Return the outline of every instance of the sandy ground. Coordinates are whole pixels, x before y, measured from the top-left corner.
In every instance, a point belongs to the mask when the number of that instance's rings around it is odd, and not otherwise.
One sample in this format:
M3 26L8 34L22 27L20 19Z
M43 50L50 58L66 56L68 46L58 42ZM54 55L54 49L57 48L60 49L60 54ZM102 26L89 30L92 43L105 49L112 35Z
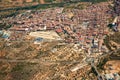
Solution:
M33 37L40 37L45 39L56 40L62 39L60 37L56 32L52 31L39 31L35 32L31 32L29 35Z

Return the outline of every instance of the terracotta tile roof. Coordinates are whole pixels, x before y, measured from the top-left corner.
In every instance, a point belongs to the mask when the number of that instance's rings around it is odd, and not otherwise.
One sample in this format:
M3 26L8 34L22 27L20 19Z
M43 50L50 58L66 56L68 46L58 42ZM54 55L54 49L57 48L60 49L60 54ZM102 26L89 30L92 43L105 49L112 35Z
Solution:
M60 28L59 28L55 30L57 31L56 32L60 33L60 32L64 31Z

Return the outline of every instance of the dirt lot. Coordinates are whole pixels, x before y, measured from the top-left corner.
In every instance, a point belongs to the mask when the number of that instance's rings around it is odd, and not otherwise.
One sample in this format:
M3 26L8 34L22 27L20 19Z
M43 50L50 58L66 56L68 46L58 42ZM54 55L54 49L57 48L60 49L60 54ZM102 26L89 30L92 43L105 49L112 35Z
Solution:
M45 39L54 40L59 40L60 38L60 37L56 32L52 31L39 31L35 32L32 32L28 35L35 37L40 37Z

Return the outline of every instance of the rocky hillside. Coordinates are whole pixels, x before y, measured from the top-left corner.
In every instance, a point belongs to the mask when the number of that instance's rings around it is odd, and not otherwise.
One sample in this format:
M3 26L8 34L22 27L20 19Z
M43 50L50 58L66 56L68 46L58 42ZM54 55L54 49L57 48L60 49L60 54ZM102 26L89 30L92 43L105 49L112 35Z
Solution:
M88 76L90 70L90 66L85 66L85 68L83 68L74 72L73 73L70 69L75 67L76 65L81 64L84 60L85 58L84 51L77 51L75 46L70 44L62 45L58 45L58 42L46 42L42 43L43 46L34 45L33 43L27 42L14 42L10 43L2 42L0 44L0 76L1 80L71 80L75 79L79 80L84 79L89 79L90 76Z
M120 32L117 32L113 34L107 36L105 40L105 44L106 44L109 50L115 50L119 48L120 48Z

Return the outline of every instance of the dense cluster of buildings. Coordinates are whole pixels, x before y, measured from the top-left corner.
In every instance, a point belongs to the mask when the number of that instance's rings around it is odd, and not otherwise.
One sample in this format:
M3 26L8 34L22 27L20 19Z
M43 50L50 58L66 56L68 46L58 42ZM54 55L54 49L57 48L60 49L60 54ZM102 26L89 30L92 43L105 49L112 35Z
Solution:
M103 40L105 35L108 34L108 30L107 26L108 22L111 17L112 14L108 13L109 9L108 4L106 3L102 3L98 4L94 4L91 6L87 8L81 10L77 9L69 9L66 11L65 12L64 8L51 8L43 10L35 11L30 11L30 10L25 12L25 13L20 14L15 17L9 17L6 19L4 19L5 23L6 21L10 24L13 24L13 27L9 28L10 31L13 31L14 35L12 39L21 38L22 35L15 35L14 31L24 31L24 34L28 34L29 32L38 31L47 31L52 30L56 31L63 40L68 43L75 43L80 44L82 48L87 50L90 54L91 52L91 48L95 48L100 51L101 51L104 46L103 45ZM21 32L18 34L22 34Z
M72 52L72 48L70 48L71 54L73 51L73 55L70 55L73 57L74 53L80 51L84 53L84 54L88 53L90 55L87 55L86 58L89 56L89 57L93 57L97 58L96 55L98 56L100 54L93 54L96 53L101 53L106 52L108 51L104 43L104 39L107 34L109 34L109 28L107 27L111 18L113 15L109 10L109 4L104 2L105 3L93 4L86 8L82 9L67 9L58 7L45 9L46 10L29 10L16 16L6 18L0 21L0 23L12 24L11 25L13 26L6 30L0 30L0 37L4 38L9 41L26 41L28 40L25 40L26 35L28 37L33 37L34 35L34 40L32 39L29 39L29 40L34 42L34 44L39 44L39 46L38 50L41 49L41 43L39 42L46 41L51 41L55 42L53 40L58 41L58 40L66 44L67 42L68 44L73 43L74 45L73 50ZM118 73L107 73L103 76L105 79L106 80L118 80L120 77ZM56 48L54 48L50 51L53 53L61 54L62 55L66 50L67 56L69 53L67 50L69 50L67 46L66 48L59 50ZM117 20L120 21L120 17L118 17L112 22L116 22ZM50 59L49 55L46 59L50 60ZM57 55L51 57L57 59L55 56ZM28 0L28 2L31 1L33 0ZM120 27L120 23L118 26ZM58 56L58 60L60 60L59 58ZM81 66L77 66L77 68L79 67ZM53 44L54 43L50 44L53 45ZM47 48L49 47L47 46L46 46ZM60 52L63 51L65 51L64 52ZM69 57L68 55L68 59L69 59ZM77 58L77 57L78 56L74 57ZM111 66L110 69L112 69ZM86 62L85 65L86 67Z

